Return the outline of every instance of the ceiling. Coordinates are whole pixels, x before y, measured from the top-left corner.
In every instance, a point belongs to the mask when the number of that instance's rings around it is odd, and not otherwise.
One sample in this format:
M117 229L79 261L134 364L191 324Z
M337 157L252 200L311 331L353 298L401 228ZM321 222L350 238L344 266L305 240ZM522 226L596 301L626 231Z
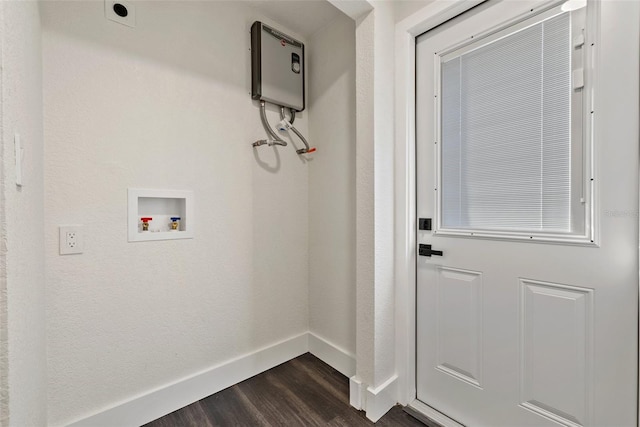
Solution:
M326 0L248 0L244 3L254 8L269 18L301 36L308 39L313 34L327 25L342 13Z

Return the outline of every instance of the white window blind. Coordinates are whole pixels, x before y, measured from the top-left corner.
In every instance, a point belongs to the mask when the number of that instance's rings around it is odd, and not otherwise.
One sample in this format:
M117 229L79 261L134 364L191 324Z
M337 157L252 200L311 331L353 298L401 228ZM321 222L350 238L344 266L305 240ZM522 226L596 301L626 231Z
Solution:
M441 138L440 179L441 227L447 229L503 230L561 233L571 232L572 189L571 184L571 19L569 13L564 13L471 50L467 49L460 56L450 55L441 64Z

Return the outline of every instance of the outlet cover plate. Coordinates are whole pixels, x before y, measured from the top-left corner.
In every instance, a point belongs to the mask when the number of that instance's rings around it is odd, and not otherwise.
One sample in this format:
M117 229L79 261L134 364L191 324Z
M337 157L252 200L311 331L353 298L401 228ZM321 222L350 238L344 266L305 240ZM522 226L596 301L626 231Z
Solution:
M79 254L83 253L84 247L83 227L79 225L67 225L59 227L59 254L62 255Z

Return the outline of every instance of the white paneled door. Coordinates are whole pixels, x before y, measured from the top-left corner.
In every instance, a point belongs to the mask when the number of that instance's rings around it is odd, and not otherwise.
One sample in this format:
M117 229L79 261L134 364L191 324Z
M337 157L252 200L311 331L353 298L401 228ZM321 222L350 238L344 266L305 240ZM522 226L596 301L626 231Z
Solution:
M621 1L552 3L522 0L485 3L416 38L416 97L417 217L432 221L420 221L417 241L420 247L417 265L417 400L467 426L637 426L638 306L638 139L639 93L638 76L640 1Z

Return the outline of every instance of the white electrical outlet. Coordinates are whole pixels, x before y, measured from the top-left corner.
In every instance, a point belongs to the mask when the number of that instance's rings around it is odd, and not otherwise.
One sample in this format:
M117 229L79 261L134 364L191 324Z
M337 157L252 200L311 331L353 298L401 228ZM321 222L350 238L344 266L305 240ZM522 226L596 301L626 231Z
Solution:
M83 253L84 245L84 241L82 231L82 226L76 225L71 226L59 226L59 255L78 254Z

